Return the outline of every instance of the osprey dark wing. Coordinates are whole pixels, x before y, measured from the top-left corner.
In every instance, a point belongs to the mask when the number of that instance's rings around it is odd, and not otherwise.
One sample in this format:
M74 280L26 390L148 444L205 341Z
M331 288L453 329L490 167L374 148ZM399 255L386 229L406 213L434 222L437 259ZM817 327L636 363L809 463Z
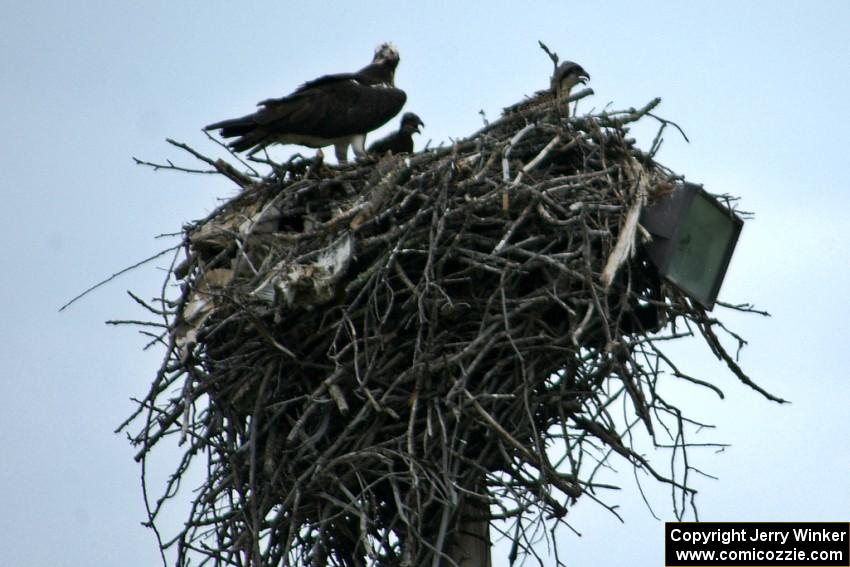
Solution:
M381 87L365 86L354 80L343 80L299 91L285 98L268 102L255 116L254 121L258 127L269 131L308 135L329 139L366 133L382 126L400 111L406 100L405 91L392 87Z

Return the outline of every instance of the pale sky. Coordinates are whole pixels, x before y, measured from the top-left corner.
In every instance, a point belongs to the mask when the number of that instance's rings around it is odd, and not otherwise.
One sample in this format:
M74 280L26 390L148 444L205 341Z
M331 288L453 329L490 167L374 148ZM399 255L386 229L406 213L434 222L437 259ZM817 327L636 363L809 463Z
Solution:
M162 351L141 352L147 340L130 329L105 326L104 320L145 318L126 290L147 298L158 295L166 261L152 263L112 282L59 315L56 309L91 284L174 243L157 235L179 232L183 223L203 217L235 188L224 179L153 171L134 165L130 157L195 166L191 158L163 141L168 136L215 156L218 150L200 131L204 124L250 112L257 100L286 94L308 78L363 67L379 42L394 41L402 56L396 83L408 93L408 105L427 125L417 143L437 145L470 134L481 126L480 109L494 119L502 108L547 85L551 63L536 44L538 40L589 70L594 94L578 110L637 107L660 95L658 114L678 123L689 135L690 145L670 131L658 160L713 192L740 195L741 208L756 214L745 226L720 299L732 303L750 302L772 313L771 319L714 311L749 341L740 364L761 386L794 403L779 407L740 384L698 343L677 349L678 360L694 374L723 388L725 401L686 387L678 394L682 409L716 426L703 440L732 444L725 452L693 452L700 468L718 479L694 478L701 520L850 521L850 299L848 151L850 72L850 1L745 2L429 2L311 3L198 1L129 3L99 0L75 3L39 0L5 3L0 24L0 111L4 130L0 150L2 248L0 422L0 561L9 566L154 566L160 561L153 533L140 526L145 517L134 450L114 429L134 408L129 398L143 396L157 369ZM625 525L587 499L571 511L570 523L583 537L564 530L557 535L568 565L663 565L663 524L646 509L628 464L615 463L622 490L607 499L620 505ZM673 519L668 492L646 480L642 483L655 515ZM175 456L163 453L153 461L151 474L164 479ZM174 509L163 527L179 525L187 510ZM634 132L646 148L654 128ZM499 551L494 564L504 566L506 553ZM666 455L647 453L662 464Z

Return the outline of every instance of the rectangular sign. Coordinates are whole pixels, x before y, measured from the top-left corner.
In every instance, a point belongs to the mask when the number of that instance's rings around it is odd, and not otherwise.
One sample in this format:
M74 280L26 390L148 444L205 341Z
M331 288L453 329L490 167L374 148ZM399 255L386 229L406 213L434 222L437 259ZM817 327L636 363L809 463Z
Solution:
M665 567L710 567L714 566L743 567L850 567L850 523L836 522L666 522L665 527Z

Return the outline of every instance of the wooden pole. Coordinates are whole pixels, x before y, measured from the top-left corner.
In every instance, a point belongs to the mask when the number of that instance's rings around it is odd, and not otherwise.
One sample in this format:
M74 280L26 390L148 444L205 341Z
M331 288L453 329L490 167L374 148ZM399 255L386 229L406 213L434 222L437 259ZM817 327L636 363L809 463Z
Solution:
M464 499L462 513L464 517L457 532L450 538L448 553L449 557L460 567L491 567L492 563L490 549L491 545L490 534L489 507L486 502L476 499Z

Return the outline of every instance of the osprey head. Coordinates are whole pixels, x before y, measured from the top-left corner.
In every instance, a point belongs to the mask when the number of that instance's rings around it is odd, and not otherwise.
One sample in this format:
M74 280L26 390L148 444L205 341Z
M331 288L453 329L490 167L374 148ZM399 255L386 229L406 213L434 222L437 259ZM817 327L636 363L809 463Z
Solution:
M394 73L400 59L398 52L394 45L390 43L383 43L377 47L371 63L359 71L361 81L365 80L367 84L382 84L385 86L394 86Z
M407 112L402 116L401 125L401 131L406 132L410 134L414 133L421 133L419 128L420 126L424 127L425 125L419 117L415 113Z
M590 79L590 75L578 64L570 61L563 61L556 69L551 79L551 88L553 92L560 96L566 96L575 85L580 83L584 84Z
M373 57L372 64L383 65L387 65L393 68L398 64L400 57L396 47L392 43L389 42L379 45L376 49Z

